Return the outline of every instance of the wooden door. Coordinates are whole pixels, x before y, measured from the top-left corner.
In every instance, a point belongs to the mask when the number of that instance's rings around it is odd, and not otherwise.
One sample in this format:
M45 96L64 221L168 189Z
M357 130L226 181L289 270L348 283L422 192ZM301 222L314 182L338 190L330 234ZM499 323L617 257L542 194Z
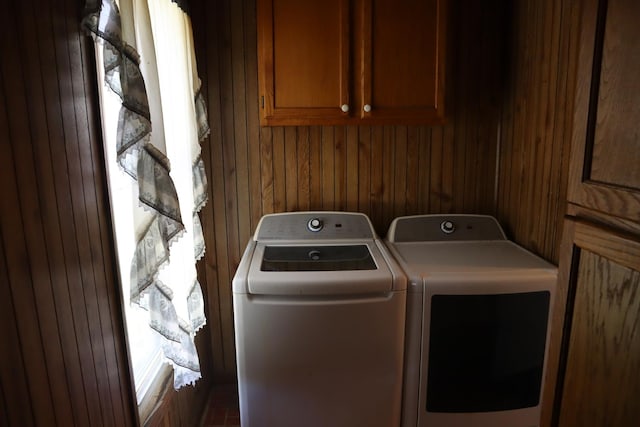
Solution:
M258 0L258 43L259 84L262 108L261 125L301 125L345 122L350 116L349 65L349 0L302 1L298 0Z
M543 425L564 426L631 426L640 423L640 406L637 402L640 394L640 248L640 104L640 81L637 76L640 69L640 45L634 41L640 39L640 3L635 0L583 0L570 166L567 212L573 217L565 221L561 250L560 269L550 356L550 381L545 389L547 398L543 409Z
M640 2L636 0L585 0L578 67L576 105L572 146L569 195L570 202L620 217L638 221L640 217L640 86L640 30Z
M566 290L567 302L564 343L565 362L561 366L557 390L560 400L555 412L554 425L560 426L625 427L638 425L640 418L640 406L638 402L640 389L640 237L627 235L583 221L569 219L565 222L564 243L564 255L561 261L561 274L569 285Z
M363 0L362 5L362 17L363 21L361 41L362 75L361 83L362 103L359 110L360 117L372 123L391 123L395 122L410 123L441 123L444 116L445 9L443 0Z

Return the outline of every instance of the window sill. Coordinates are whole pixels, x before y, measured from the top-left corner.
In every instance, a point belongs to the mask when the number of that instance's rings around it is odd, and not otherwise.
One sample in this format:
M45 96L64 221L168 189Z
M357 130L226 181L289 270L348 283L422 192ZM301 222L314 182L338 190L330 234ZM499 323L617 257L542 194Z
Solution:
M173 370L171 366L165 363L158 373L156 377L151 384L147 392L138 406L138 413L141 425L144 426L158 425L157 421L161 420L163 416L163 410L170 402L172 396L169 392L173 389L172 385L173 377Z

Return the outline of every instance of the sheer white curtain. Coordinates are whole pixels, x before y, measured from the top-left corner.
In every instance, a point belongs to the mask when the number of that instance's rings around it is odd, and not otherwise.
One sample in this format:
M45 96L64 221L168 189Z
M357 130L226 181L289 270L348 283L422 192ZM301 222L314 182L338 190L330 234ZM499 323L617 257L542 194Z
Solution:
M171 363L174 371L174 388L179 388L200 378L200 368L194 341L195 333L205 324L203 299L194 264L204 253L204 243L198 213L206 202L206 177L200 153L200 141L209 133L197 72L189 17L171 0L87 0L83 25L93 34L96 45L103 131L115 236L125 302L126 320L138 401L142 399L150 382L159 371L163 362Z

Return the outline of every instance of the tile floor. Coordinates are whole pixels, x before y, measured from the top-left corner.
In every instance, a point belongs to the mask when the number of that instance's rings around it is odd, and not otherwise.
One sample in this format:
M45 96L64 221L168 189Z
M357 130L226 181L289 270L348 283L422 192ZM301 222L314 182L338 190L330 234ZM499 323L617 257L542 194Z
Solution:
M240 420L237 387L236 385L220 385L214 387L211 397L211 400L207 412L204 416L204 420L203 427L219 427L240 426Z

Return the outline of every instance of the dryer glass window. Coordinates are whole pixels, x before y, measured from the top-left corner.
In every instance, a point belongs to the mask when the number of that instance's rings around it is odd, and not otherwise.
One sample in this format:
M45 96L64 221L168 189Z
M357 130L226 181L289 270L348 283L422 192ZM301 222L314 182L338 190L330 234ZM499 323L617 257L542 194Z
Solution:
M550 298L549 291L524 293L486 295L434 295L431 300L431 309L426 410L430 412L448 412L453 413L498 411L538 406L541 386Z
M261 271L337 271L360 270L375 270L377 267L369 250L366 245L337 245L333 246L316 245L312 246L266 246L261 267Z

